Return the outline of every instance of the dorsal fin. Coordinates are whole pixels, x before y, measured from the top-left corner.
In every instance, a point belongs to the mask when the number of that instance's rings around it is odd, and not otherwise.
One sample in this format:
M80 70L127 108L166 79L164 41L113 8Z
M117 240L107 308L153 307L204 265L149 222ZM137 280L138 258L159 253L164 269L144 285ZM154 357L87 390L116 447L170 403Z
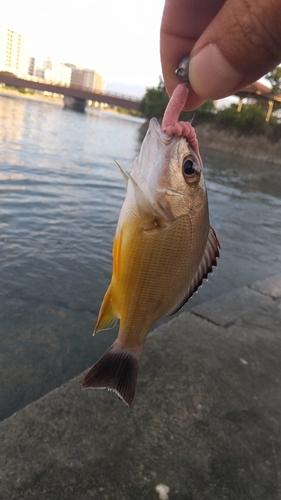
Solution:
M124 180L126 185L127 185L128 181L130 177L130 176L127 171L126 171L123 169L122 168L114 158L113 160L117 166Z

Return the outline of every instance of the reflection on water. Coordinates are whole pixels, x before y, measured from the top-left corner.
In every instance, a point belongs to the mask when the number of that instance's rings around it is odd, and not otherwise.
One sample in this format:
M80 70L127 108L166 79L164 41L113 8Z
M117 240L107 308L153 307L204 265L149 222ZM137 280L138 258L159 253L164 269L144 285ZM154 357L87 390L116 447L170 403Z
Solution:
M101 332L93 340L91 336L101 301L111 276L111 247L119 212L125 193L125 186L112 157L124 168L130 171L139 147L139 121L96 112L88 112L83 115L49 105L0 97L0 198L0 246L1 271L0 354L0 419L5 417L91 365L115 336L116 332ZM221 243L221 257L218 270L189 302L187 308L227 291L280 271L280 252L281 188L280 167L206 150L203 153L205 177L208 186L211 220Z

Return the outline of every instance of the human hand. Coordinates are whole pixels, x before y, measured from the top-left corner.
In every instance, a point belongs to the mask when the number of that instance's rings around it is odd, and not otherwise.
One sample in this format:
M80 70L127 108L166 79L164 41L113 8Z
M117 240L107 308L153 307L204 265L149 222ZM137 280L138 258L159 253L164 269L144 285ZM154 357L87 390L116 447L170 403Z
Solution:
M190 55L189 77L190 83L189 95L184 110L196 109L207 99L213 100L222 98L230 95L260 78L281 62L281 0L166 0L161 27L161 40L160 49L164 81L168 94L171 95L179 80L175 74L175 70L183 57Z

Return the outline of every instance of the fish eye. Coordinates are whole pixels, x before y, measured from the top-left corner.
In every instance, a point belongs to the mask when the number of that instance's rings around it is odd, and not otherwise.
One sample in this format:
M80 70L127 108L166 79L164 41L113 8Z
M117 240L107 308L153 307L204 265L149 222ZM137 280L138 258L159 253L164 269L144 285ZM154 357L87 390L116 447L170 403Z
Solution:
M198 181L200 176L200 174L194 167L194 163L193 158L188 157L188 158L185 159L182 166L184 178L185 178L186 182L190 183L194 183Z
M189 159L186 159L183 165L183 170L186 175L190 175L194 174L195 171L193 167L193 161Z

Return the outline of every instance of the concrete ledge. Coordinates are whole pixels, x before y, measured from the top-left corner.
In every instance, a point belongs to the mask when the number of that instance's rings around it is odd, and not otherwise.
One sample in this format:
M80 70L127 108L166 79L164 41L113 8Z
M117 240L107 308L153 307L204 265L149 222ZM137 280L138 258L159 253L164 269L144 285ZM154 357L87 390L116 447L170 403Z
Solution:
M281 332L281 274L208 302L176 317L167 324L158 328L148 337L142 361L137 393L133 407L128 410L115 395L106 391L83 391L79 389L82 374L0 423L0 500L23 500L28 499L64 500L109 499L148 500L161 498L155 489L161 482L170 488L167 498L185 500L276 500L281 498Z

